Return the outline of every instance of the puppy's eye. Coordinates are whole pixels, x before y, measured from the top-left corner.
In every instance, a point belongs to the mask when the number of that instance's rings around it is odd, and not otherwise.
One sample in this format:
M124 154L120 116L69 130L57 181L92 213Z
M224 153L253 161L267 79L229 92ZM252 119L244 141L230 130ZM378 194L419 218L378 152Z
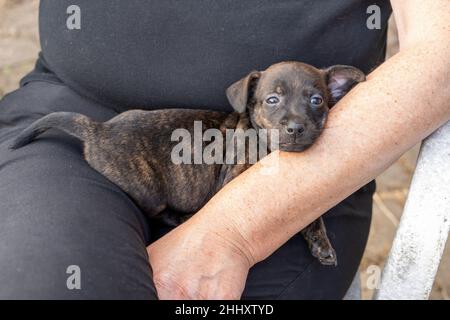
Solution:
M272 96L266 99L266 103L272 105L278 104L280 100L279 99L279 98L275 96Z
M323 101L323 99L320 95L316 94L312 96L310 101L312 105L317 106L318 106L322 105Z

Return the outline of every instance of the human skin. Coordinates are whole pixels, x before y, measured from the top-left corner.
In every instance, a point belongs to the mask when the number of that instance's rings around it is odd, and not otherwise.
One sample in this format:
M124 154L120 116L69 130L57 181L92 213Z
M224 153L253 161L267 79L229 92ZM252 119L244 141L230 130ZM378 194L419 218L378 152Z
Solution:
M290 238L321 215L377 176L408 150L450 119L450 0L391 0L399 32L400 52L370 74L366 82L359 84L332 109L325 130L314 146L302 153L274 152L264 159L265 165L258 163L232 181L219 192L191 219L148 247L149 258L153 271L154 280L160 299L238 299L242 293L249 268L270 255ZM272 164L277 166L278 173L270 175L264 173L265 167Z

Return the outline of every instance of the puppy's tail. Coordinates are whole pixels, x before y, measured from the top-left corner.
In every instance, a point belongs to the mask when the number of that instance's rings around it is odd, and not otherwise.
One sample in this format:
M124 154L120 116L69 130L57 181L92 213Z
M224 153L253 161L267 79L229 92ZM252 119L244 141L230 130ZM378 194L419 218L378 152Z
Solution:
M33 123L19 134L19 136L15 138L9 148L14 150L22 147L28 144L40 135L49 129L54 128L61 130L83 141L89 138L88 137L94 133L98 125L98 123L83 115L77 113L67 112L56 112L47 115Z

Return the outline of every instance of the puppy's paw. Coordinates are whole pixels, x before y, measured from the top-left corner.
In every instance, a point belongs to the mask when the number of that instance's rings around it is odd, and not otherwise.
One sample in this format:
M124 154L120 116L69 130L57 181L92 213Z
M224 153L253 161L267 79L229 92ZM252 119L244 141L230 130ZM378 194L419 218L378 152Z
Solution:
M329 266L337 266L337 257L336 253L334 249L331 245L327 246L329 245L321 246L316 244L311 247L311 252L314 257L318 259L321 264Z

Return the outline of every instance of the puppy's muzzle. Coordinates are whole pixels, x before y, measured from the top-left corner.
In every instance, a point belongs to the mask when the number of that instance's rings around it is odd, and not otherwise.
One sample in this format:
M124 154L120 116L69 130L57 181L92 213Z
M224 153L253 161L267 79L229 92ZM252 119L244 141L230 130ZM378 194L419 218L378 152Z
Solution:
M286 127L285 130L288 135L293 135L300 136L304 133L305 129L305 125L301 124L302 123L297 123L293 121L289 121L289 122Z

